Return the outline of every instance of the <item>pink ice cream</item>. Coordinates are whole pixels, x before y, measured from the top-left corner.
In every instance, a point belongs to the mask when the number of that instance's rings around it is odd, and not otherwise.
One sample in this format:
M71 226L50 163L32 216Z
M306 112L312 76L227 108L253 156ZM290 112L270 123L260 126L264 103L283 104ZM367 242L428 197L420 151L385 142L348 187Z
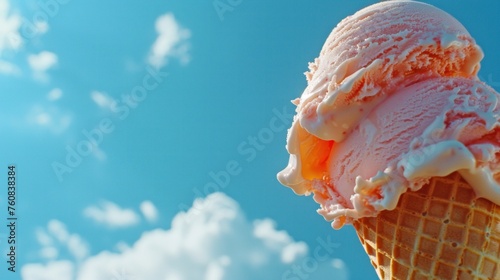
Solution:
M433 176L445 176L457 170L473 187L476 194L500 204L500 95L476 78L483 54L465 28L450 15L430 5L412 1L389 1L370 6L345 19L332 31L319 56L310 67L311 71L307 74L308 86L300 98L294 101L297 106L297 114L288 135L287 148L290 154L289 166L277 175L281 183L290 187L298 194L314 193L314 198L321 206L319 212L337 228L358 218L377 215L380 211L394 209L402 192L419 190Z
M307 131L324 140L341 141L371 109L404 84L420 81L433 76L455 76L472 77L477 74L483 54L467 31L458 21L448 14L430 5L412 1L388 1L370 6L343 20L332 32L326 41L319 56L310 66L310 72L306 74L309 84L300 99L297 110L300 123Z

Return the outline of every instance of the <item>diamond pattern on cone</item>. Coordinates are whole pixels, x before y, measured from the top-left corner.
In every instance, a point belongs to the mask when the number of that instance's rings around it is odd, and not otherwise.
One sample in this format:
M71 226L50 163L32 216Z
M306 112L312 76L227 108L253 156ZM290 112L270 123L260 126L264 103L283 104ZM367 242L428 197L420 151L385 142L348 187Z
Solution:
M500 279L500 207L483 198L476 198L472 189L461 177L458 173L453 173L446 177L435 177L419 191L408 191L402 195L396 209L389 211L383 211L376 217L361 218L353 223L362 244L378 274L381 279Z

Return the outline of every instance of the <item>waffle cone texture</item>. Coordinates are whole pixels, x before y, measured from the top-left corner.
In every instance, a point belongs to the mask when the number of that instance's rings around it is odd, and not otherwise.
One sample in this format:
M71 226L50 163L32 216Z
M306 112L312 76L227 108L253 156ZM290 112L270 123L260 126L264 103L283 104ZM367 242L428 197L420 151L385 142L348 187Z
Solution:
M418 191L407 191L402 195L396 208L390 211L382 211L378 216L358 219L354 223L358 236L380 279L500 279L500 206L482 198L476 198L473 190L461 177L458 173L453 173L448 176L431 178L430 182Z

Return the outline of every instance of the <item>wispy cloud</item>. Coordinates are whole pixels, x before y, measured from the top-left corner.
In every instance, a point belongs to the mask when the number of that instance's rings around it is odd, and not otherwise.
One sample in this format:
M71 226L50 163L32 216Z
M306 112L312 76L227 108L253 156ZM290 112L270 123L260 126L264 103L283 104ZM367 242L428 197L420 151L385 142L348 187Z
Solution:
M72 116L68 113L61 111L58 107L52 106L43 106L39 104L35 104L27 114L26 119L28 124L40 127L46 129L55 134L59 134L67 130L72 122Z
M286 231L278 231L277 232L275 222L269 219L259 220L254 222L254 228L253 233L255 237L262 240L262 242L266 244L266 246L277 248L282 248L280 257L282 262L287 264L291 263L297 259L297 257L306 254L308 249L306 243L294 243L292 239Z
M34 27L35 27L36 34L39 35L46 34L44 33L48 32L49 28L48 22L46 21L37 20L35 23Z
M19 51L23 45L24 39L29 34L30 38L44 34L49 30L48 22L43 20L37 20L33 24L19 14L11 9L11 5L9 0L0 0L0 55L5 51ZM44 82L46 82L48 78L46 71L57 63L57 56L53 53L47 51L43 51L38 54L32 54L27 57L28 63L32 69L35 79ZM21 74L21 70L17 65L5 60L0 60L0 74L9 75L17 75ZM25 53L21 52L22 56L24 57Z
M83 214L84 216L93 220L98 223L114 228L123 227L128 227L137 224L140 220L139 216L131 209L122 209L116 204L112 202L108 201L104 201L97 206L96 205L90 206L84 209Z
M78 234L70 233L65 224L58 220L53 219L49 221L46 228L38 228L35 232L36 239L41 247L38 254L43 259L52 262L51 271L55 269L62 263L53 262L59 255L61 250L64 250L72 256L75 261L79 261L87 257L89 252L89 247Z
M57 258L59 254L59 250L54 246L45 246L40 250L39 254L43 259L52 260Z
M299 267L312 262L315 266L308 266L307 275L308 279L331 279L334 274L336 279L345 280L347 276L346 268L342 260L329 257L329 248L319 248L312 250L303 242L297 242L285 231L277 229L276 223L270 219L251 221L247 219L237 203L222 193L214 193L204 199L197 199L188 212L181 212L174 217L170 229L157 229L143 233L139 239L130 246L121 241L117 243L118 252L103 251L87 258L77 265L59 264L60 268L66 266L66 271L70 271L69 267L76 267L71 279L85 280L90 279L98 280L121 279L116 277L126 275L130 279L197 279L218 280L239 279L243 280L260 279L294 279L293 275L283 273L288 270L299 269ZM43 265L39 264L27 264L22 269L23 280L42 279L36 278L24 277L36 268L39 276L50 276L58 265L54 262ZM321 256L321 261L312 258L312 252Z
M100 91L92 91L90 94L91 99L93 100L95 104L96 104L100 107L106 109L110 109L114 101L112 97L111 97L105 93Z
M55 101L59 99L63 96L63 93L61 89L59 88L53 88L47 95L47 99L50 101Z
M160 16L156 21L155 26L158 36L151 48L148 58L148 63L156 68L160 68L167 64L169 57L174 57L179 59L182 64L187 64L190 59L188 52L189 48L188 39L191 35L190 30L182 27L176 20L172 13L167 13Z
M44 72L56 65L58 61L58 59L57 55L51 52L47 51L43 51L38 54L33 54L28 56L28 62L31 68L36 72Z
M72 256L77 260L81 260L87 256L89 252L88 246L78 234L73 234L69 233L67 229L65 224L58 220L50 220L47 227L49 233L61 244L65 247Z
M55 243L52 237L45 230L38 228L35 233L37 241L42 247L42 248L39 253L39 255L44 259L51 260L56 259L59 253L58 249L55 247Z
M22 39L19 31L21 24L21 17L19 14L13 13L10 8L10 4L8 0L0 0L0 53L4 50L15 50L21 47L22 43Z
M52 52L47 51L43 51L37 54L32 54L27 57L28 63L31 69L33 70L34 76L38 80L46 82L48 79L47 71L55 66L58 62L58 58L56 54Z
M18 75L22 72L21 71L18 66L12 63L2 60L0 60L0 72L1 74L12 75Z
M75 265L71 261L63 260L61 261L52 261L45 264L30 264L23 267L21 273L22 279L31 280L45 280L49 279L68 280L72 280L74 275Z
M156 222L158 218L158 211L154 204L151 201L147 200L148 201L143 201L140 205L140 209L144 217L150 222Z
M51 236L45 231L41 229L37 229L35 233L36 234L36 238L39 244L43 246L49 246L53 244L53 240Z

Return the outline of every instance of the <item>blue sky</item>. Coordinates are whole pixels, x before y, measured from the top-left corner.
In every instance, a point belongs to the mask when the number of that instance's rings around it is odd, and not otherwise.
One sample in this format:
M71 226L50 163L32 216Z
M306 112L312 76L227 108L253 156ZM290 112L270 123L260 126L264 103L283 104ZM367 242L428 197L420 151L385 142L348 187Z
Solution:
M376 1L351 1L342 5L337 1L249 1L245 0L195 1L102 1L58 0L24 1L0 0L0 110L2 138L0 148L0 181L7 182L7 166L16 165L17 196L16 273L9 272L5 260L0 267L2 279L327 279L375 279L375 274L351 226L335 232L315 211L317 206L310 197L299 197L276 181L276 173L287 165L288 157L284 146L294 107L289 101L300 95L307 83L303 74L320 49L331 30L341 19ZM500 55L497 50L500 20L496 15L500 5L495 1L462 1L459 5L450 1L428 0L451 14L464 24L485 52L480 77L500 90ZM0 195L0 218L7 224L7 189L5 183ZM8 253L8 234L3 226L0 235L3 261Z

